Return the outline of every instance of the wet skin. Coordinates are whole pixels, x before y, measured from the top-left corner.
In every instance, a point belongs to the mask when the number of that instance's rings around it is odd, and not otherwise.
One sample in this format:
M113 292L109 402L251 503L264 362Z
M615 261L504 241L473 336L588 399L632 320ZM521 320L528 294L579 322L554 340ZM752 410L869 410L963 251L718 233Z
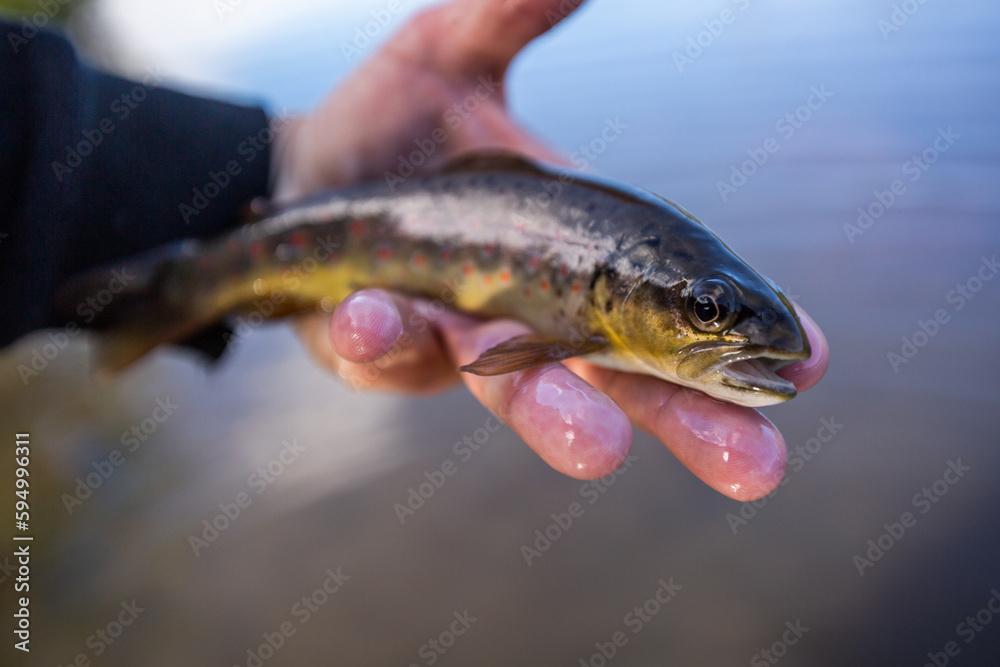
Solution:
M655 378L606 369L576 359L491 378L456 373L455 367L472 362L485 350L510 337L527 332L525 325L510 321L483 322L392 293L366 290L346 298L331 317L311 316L299 321L299 331L308 349L322 363L350 382L360 377L372 389L423 394L438 391L461 380L483 405L508 423L540 457L562 473L585 480L610 474L625 458L632 441L631 422L662 440L685 466L714 489L738 500L755 499L773 490L782 477L786 459L785 443L775 427L755 409L725 403ZM524 45L551 27L545 12L560 14L560 0L525 0L517 3L459 0L422 13L393 37L314 111L290 124L276 142L277 199L290 199L333 185L379 177L398 166L399 155L413 151L413 140L443 126L445 112L475 95L483 77L499 82L512 58ZM448 138L426 164L431 168L460 153L483 147L500 147L554 163L566 161L529 135L507 115L501 86L456 128L448 128ZM829 355L825 339L813 321L798 308L812 351L810 358L777 371L802 391L814 385L826 371ZM413 313L422 314L433 326L412 327Z

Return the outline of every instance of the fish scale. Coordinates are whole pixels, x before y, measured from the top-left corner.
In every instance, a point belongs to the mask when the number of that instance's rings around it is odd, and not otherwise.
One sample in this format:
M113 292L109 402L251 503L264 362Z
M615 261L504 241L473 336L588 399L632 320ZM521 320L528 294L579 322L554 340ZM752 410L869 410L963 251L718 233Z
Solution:
M487 375L510 372L579 355L611 367L659 376L737 403L760 405L794 397L795 388L772 371L809 355L808 343L792 305L776 288L739 258L709 230L681 208L646 191L531 162L511 154L471 154L434 172L412 176L403 183L372 181L337 188L281 208L221 238L205 242L189 241L126 262L140 277L125 297L111 304L93 325L104 330L99 364L110 371L122 368L161 343L181 341L231 315L259 313L273 318L312 309L328 310L359 288L386 288L420 296L484 318L509 317L526 322L535 333L504 342L461 370ZM70 280L58 302L73 305L105 279L104 268Z

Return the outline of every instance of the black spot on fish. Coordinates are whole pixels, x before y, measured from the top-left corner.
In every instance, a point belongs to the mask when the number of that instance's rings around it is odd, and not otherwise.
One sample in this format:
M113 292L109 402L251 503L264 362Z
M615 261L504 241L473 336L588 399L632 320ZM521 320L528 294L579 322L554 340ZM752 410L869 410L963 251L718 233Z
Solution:
M605 312L611 312L613 308L613 303L611 299L608 299L605 304L604 309L605 307Z

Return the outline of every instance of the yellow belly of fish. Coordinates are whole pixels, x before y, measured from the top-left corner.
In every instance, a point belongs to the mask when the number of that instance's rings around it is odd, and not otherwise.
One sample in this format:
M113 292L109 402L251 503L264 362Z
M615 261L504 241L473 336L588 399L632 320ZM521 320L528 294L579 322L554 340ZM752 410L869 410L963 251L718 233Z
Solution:
M359 289L373 287L415 292L454 308L471 313L480 312L499 295L510 288L499 279L500 270L487 273L475 270L466 275L456 270L445 277L390 263L383 266L374 266L368 261L345 261L332 265L322 265L310 272L274 268L260 273L251 279L233 280L214 292L205 303L203 312L216 314L260 310L260 300L269 301L274 307L272 317L279 317L297 311L313 308L320 304L332 306L338 304Z

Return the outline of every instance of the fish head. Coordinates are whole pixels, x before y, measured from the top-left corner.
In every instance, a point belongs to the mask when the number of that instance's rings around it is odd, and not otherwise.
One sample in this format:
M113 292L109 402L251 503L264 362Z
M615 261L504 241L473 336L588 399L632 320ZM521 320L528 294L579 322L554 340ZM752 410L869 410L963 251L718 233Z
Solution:
M703 266L694 277L678 277L675 266L669 269L653 262L638 280L633 282L621 303L617 337L634 364L646 372L698 390L725 401L748 406L763 406L785 401L797 395L795 385L774 373L781 368L810 356L810 344L793 306L779 288L740 260Z

